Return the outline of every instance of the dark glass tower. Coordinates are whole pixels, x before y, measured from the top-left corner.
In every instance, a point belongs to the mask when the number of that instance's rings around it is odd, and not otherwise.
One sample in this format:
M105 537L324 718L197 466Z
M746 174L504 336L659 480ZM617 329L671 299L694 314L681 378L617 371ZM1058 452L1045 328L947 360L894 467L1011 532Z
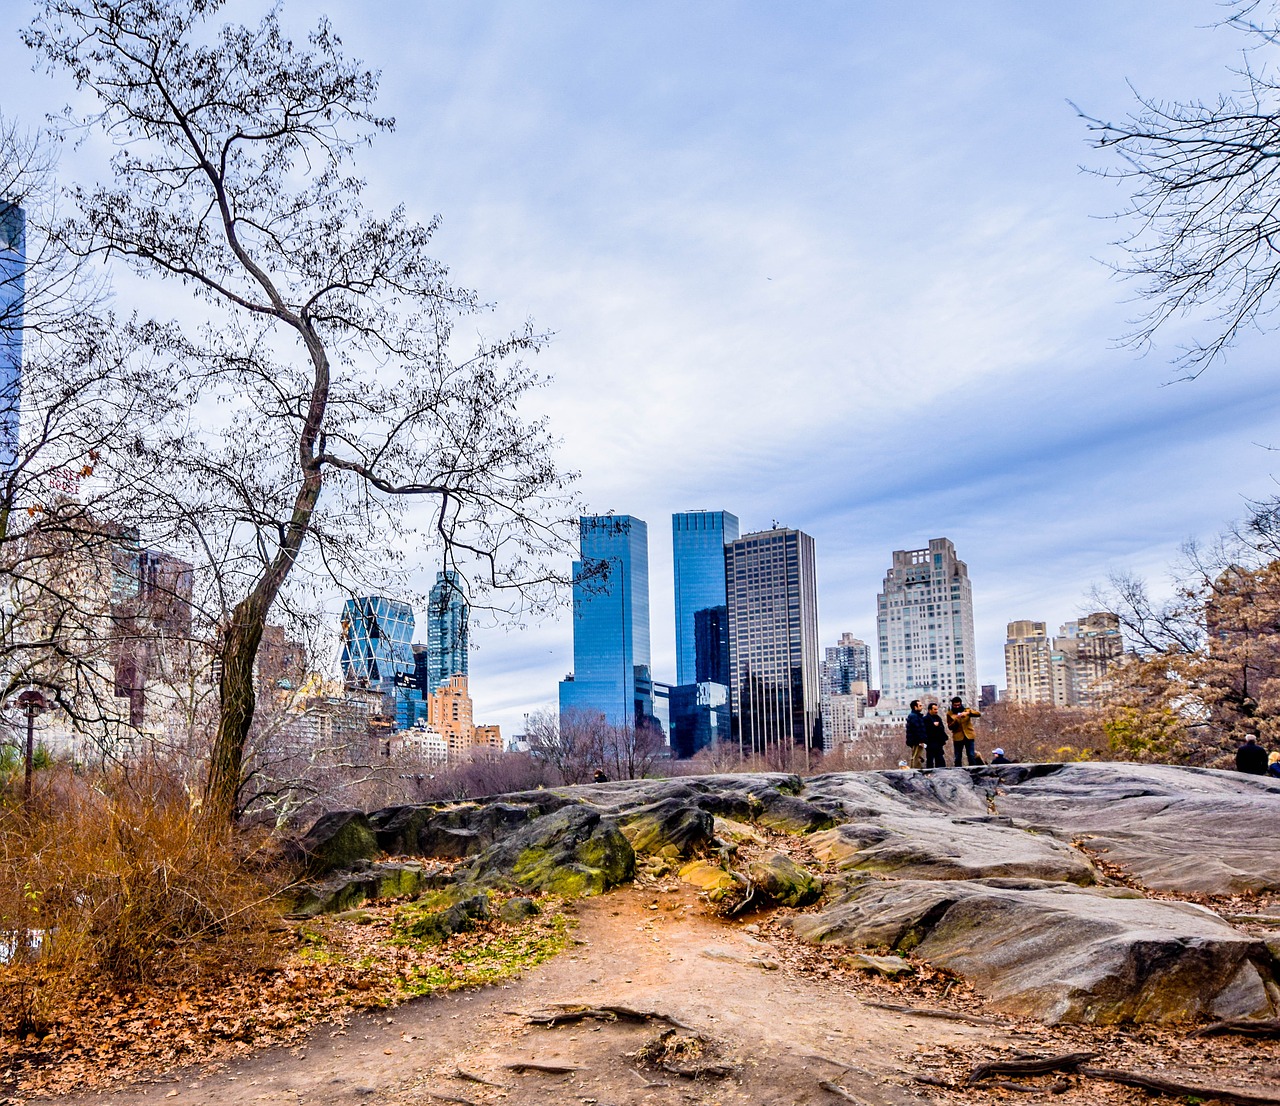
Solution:
M712 638L724 624L726 596L724 546L739 536L739 519L731 513L722 511L692 511L672 515L676 645L677 655L677 686L709 681L727 683L727 656L720 660L719 647ZM720 615L703 616L701 639L699 635L699 611L718 610ZM699 666L699 644L702 648L703 666Z
M642 521L625 515L583 516L580 520L580 559L572 564L573 598L574 672L558 685L561 715L574 709L599 714L611 725L639 725L652 715L647 539L647 525Z
M25 252L25 216L21 207L0 199L0 471L10 470L16 461L18 445L24 314Z
M822 749L817 624L817 601L814 544L811 536L787 528L745 535L725 548L728 601L730 661L730 697L734 733L744 754L765 752L772 746L796 745L809 749Z
M422 698L416 680L414 655L411 644L414 624L413 610L408 604L384 597L375 596L347 599L342 618L342 645L340 661L346 687L381 691L384 701L384 714L395 719L395 729L407 729L413 722Z
M455 675L468 675L469 607L462 589L460 575L454 570L438 571L436 582L430 592L428 614L428 645L425 693L429 695Z

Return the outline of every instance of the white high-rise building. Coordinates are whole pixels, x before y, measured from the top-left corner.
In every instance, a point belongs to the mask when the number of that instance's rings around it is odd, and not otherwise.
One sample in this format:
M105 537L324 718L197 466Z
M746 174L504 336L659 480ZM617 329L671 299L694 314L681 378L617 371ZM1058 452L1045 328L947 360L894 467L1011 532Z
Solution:
M952 541L936 537L923 549L894 551L878 602L877 617L881 694L903 706L915 699L946 704L958 694L967 705L976 705L979 692L976 664L972 594L966 564L958 559Z

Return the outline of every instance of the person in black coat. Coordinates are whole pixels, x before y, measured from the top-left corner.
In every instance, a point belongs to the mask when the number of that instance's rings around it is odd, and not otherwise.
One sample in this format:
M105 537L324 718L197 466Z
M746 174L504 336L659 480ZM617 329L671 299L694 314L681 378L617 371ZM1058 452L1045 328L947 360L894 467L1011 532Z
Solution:
M922 766L925 749L926 732L925 725L925 717L921 710L921 704L919 700L913 700L910 705L910 712L906 720L906 744L910 750L909 768L917 769Z
M945 768L945 748L949 733L939 712L939 704L930 702L925 718L926 768Z
M1238 771L1249 774L1265 775L1268 767L1267 751L1256 742L1256 737L1251 734L1246 736L1244 744L1239 747L1235 755L1236 767Z

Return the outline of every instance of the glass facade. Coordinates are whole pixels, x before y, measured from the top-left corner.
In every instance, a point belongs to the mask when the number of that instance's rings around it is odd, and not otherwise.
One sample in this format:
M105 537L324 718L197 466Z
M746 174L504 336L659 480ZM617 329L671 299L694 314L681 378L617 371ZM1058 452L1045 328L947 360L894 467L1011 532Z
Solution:
M580 520L580 560L573 562L573 638L574 672L559 685L560 713L576 709L602 714L611 725L638 725L652 716L647 539L647 524L630 516L583 516Z
M727 545L724 550L728 588L730 667L730 700L734 733L743 754L764 753L771 746L791 744L809 749L822 749L817 624L817 598L814 541L809 535L794 530L778 529L748 535Z
M16 461L19 438L19 412L23 341L25 265L25 214L20 206L0 200L0 471L10 470Z
M700 682L695 684L672 687L670 695L671 746L673 758L688 758L712 744L731 741L731 713L729 703L729 689L722 683Z
M415 617L409 604L384 597L349 598L345 603L341 623L342 631L341 666L346 687L381 691L384 700L383 715L393 719L397 730L408 729L425 709L424 699L418 684L412 640Z
M428 650L423 689L428 696L455 675L468 676L469 607L462 589L460 575L454 570L438 571L436 582L430 592L428 614Z
M675 618L678 686L710 681L727 683L727 620L725 616L726 592L724 546L739 537L739 519L731 513L723 511L692 511L672 515ZM716 625L708 629L708 619L717 617L703 615L701 642L699 638L699 611L721 611ZM718 639L708 638L708 633L723 635L723 650ZM699 664L699 643L702 647L702 665Z

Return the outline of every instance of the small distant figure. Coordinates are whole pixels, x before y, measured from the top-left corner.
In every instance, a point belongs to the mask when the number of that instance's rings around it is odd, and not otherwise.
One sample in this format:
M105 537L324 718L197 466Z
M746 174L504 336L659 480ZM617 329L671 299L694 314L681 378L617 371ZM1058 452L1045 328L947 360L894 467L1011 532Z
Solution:
M947 737L947 730L939 713L939 703L929 703L925 717L925 726L926 768L945 768L945 748Z
M980 711L964 707L962 697L956 696L951 701L951 706L946 716L946 722L952 737L955 767L961 766L963 756L967 755L970 766L982 763L975 750L973 719L981 717Z
M910 752L910 759L909 768L914 769L922 768L926 747L926 721L921 709L921 700L913 700L910 704L910 711L906 720L905 739Z
M1273 777L1280 778L1280 752L1272 752L1269 755L1268 760L1267 775Z
M997 764L1010 764L1015 762L1007 757L1003 748L996 748L993 753L990 763L994 765Z
M1236 767L1238 771L1249 774L1263 775L1267 774L1269 764L1266 750L1258 744L1255 735L1250 734L1245 737L1244 743L1239 747L1235 755Z
M898 770L904 770L908 768L908 764L906 760L902 760L900 759L898 763Z
M594 773L592 782L599 783L609 782L609 778L602 769L597 768Z

